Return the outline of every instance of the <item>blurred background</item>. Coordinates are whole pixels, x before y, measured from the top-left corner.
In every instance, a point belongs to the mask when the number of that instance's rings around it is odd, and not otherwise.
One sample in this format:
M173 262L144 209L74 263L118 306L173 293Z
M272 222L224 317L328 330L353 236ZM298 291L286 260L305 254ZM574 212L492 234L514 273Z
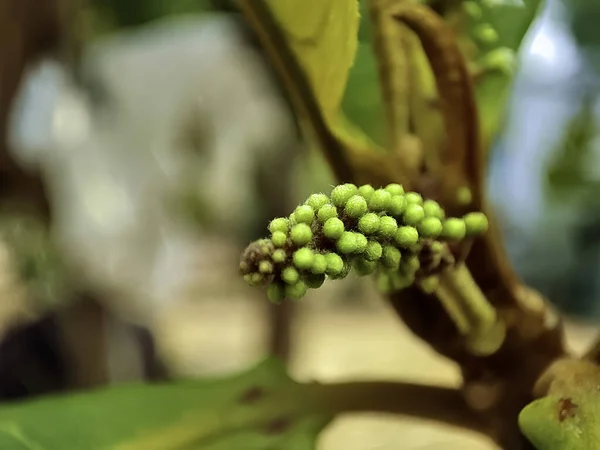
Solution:
M310 193L329 190L334 180L319 152L303 141L290 108L256 40L227 2L196 0L71 0L48 0L42 7L32 0L9 0L14 16L0 15L0 101L3 139L0 150L0 288L4 297L0 307L0 398L8 400L129 380L222 374L243 369L270 352L288 356L291 372L299 379L403 378L457 386L458 372L411 335L382 302L369 280L349 278L311 293L301 304L274 308L237 276L238 255L249 241L261 237L270 218L286 214ZM600 4L583 0L549 0L541 11L521 53L507 120L491 152L488 186L513 263L524 280L552 300L567 316L572 345L580 349L589 339L600 314L600 146L598 89L600 65ZM490 449L492 445L478 436L406 419L356 415L338 420L322 437L323 450L397 449L437 448ZM361 43L343 109L376 140L385 134L373 61L366 43Z

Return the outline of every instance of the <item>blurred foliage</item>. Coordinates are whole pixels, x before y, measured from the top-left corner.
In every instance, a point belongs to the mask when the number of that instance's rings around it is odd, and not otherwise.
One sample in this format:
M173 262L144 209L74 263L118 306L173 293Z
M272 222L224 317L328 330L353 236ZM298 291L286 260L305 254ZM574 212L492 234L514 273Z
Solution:
M443 12L447 20L454 28L465 52L470 60L475 78L475 86L479 109L484 144L487 148L502 125L515 72L516 56L527 32L543 3L541 0L507 1L454 1L442 3L434 0L422 1ZM381 91L378 82L377 65L371 45L372 36L370 15L368 9L369 0L360 0L360 9L362 18L359 33L359 44L355 63L351 70L348 85L343 103L343 110L353 122L359 124L374 141L381 145L385 144L385 124ZM431 78L429 75L422 78Z
M6 276L12 276L26 287L28 293L41 309L54 308L72 296L72 284L59 251L44 220L32 214L21 211L5 211L0 216L0 237L9 254L5 266L0 269Z
M101 26L102 31L107 31L127 27L139 26L160 18L174 14L206 12L212 10L217 0L172 0L168 1L160 0L130 0L126 1L118 0L89 0L87 4L92 10L95 17L95 24Z
M596 47L600 46L600 30L597 25L600 18L600 3L595 0L564 0L564 3L569 13L572 32L579 44L584 47Z
M581 105L579 111L570 121L565 129L564 133L547 173L547 182L549 194L554 197L559 196L572 198L574 194L584 194L584 204L588 204L594 200L600 190L600 186L598 182L590 178L589 166L591 159L596 137L598 136L598 126L594 106L596 100L594 96L588 96Z
M50 396L41 399L3 405L0 409L0 449L7 450L43 449L47 450L80 449L149 450L153 449L192 450L229 450L233 449L262 450L282 449L291 450L309 450L314 448L318 434L331 419L331 415L323 411L303 387L288 378L279 362L269 359L244 374L221 380L192 380L161 384L134 384L105 388L89 392L63 396Z

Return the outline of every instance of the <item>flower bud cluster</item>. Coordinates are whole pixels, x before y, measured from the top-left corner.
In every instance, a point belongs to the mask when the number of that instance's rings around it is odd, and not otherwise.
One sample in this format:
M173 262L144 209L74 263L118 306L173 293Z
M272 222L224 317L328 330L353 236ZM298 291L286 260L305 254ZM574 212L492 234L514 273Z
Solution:
M425 200L417 192L406 192L400 184L389 184L384 188L376 189L369 185L342 184L334 188L329 197L324 194L313 194L287 218L275 218L269 225L270 237L253 242L243 252L240 263L240 270L246 282L253 286L266 286L269 299L274 302L303 297L309 288L319 288L326 279L342 279L352 271L361 276L378 273L380 287L384 290L400 289L412 283L417 276L426 277L454 260L447 243L479 235L487 231L488 221L484 214L476 212L467 214L461 218L446 218L444 210L434 200Z

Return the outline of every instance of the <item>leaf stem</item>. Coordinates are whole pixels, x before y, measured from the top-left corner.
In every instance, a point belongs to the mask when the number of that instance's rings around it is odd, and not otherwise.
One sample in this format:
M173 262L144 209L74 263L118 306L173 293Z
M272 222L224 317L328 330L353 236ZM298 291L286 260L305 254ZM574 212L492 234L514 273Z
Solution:
M349 382L325 384L313 384L305 385L308 392L322 407L336 414L343 413L372 412L396 414L420 418L438 422L476 431L485 434L489 429L489 423L486 416L473 411L468 405L458 389L403 382L377 382Z

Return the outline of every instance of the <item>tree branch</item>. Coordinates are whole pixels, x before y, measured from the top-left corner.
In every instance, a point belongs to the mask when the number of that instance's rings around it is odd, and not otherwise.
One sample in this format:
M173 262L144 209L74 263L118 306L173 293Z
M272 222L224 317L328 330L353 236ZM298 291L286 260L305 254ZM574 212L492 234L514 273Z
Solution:
M403 382L352 382L325 384L312 384L306 385L309 395L314 396L315 400L333 413L370 412L388 413L414 417L443 423L487 434L490 428L488 418L484 415L471 410L458 389L440 387Z

